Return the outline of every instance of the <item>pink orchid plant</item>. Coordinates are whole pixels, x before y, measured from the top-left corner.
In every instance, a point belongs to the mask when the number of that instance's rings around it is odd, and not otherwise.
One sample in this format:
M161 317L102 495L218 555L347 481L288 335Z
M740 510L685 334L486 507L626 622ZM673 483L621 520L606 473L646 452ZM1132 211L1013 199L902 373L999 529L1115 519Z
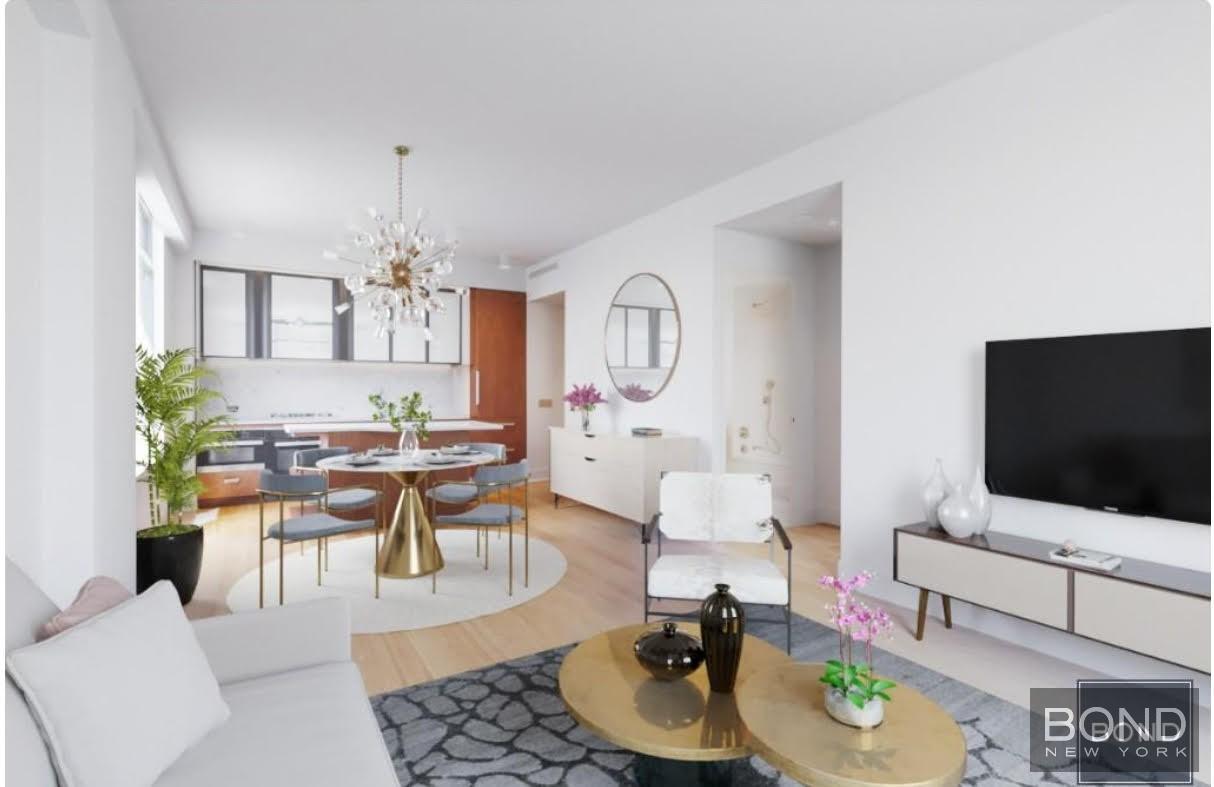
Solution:
M847 579L827 575L820 578L819 585L835 592L835 602L826 606L829 617L839 633L839 658L826 661L826 672L819 680L837 691L859 709L863 709L867 703L875 699L891 701L887 691L897 685L892 681L875 678L872 674L873 643L879 636L889 633L893 627L892 619L884 610L871 608L854 597L854 593L868 584L872 577L871 572L863 572ZM854 657L853 646L856 641L864 645L862 662Z
M563 397L564 401L570 404L570 410L580 410L584 412L592 412L596 405L608 402L592 383L583 386L574 384L572 390Z

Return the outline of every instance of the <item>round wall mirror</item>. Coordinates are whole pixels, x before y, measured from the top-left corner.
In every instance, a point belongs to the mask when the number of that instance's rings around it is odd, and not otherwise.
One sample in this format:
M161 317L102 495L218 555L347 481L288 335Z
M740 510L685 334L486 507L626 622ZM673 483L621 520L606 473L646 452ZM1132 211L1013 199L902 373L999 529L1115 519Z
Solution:
M624 399L635 402L644 402L655 398L667 385L678 360L680 345L680 317L673 294L667 284L655 274L641 273L628 278L616 293L608 312L605 329L606 364L613 383Z

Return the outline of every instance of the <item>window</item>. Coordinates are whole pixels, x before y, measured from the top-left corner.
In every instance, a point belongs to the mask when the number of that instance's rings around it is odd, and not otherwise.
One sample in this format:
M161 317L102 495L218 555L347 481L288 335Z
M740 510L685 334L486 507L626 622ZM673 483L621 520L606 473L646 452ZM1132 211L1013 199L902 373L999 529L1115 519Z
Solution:
M164 242L163 235L143 201L137 198L136 211L136 253L135 257L136 319L136 343L154 352L164 350Z

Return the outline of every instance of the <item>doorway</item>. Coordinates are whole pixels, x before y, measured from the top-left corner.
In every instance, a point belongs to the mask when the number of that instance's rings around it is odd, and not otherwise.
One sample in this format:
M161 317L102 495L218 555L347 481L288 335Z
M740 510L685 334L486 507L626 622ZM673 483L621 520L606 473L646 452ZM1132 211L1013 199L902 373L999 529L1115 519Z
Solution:
M564 425L564 410L562 400L564 391L565 309L565 293L561 291L528 302L527 307L527 453L532 480L547 480L550 476L550 427L559 427Z
M715 236L721 327L723 469L727 472L766 473L772 477L776 516L789 525L822 523L840 526L840 417L842 186L837 184L719 225Z

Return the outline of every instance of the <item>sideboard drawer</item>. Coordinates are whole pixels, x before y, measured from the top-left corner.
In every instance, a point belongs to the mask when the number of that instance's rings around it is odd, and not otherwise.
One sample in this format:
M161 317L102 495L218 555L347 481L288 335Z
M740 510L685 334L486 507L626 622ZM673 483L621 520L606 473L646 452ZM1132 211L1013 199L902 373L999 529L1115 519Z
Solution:
M553 427L551 431L551 491L558 496L580 501L635 522L646 522L657 510L656 487L662 471L692 469L695 461L696 439L683 436L669 436L646 438L615 434L585 434L577 430Z
M1067 628L1067 572L1065 568L992 553L935 539L897 533L897 580L993 609L1063 629Z
M1211 611L1210 600L1145 586L1133 582L1076 571L1074 582L1074 632L1134 651L1209 672L1211 667L1210 655Z

